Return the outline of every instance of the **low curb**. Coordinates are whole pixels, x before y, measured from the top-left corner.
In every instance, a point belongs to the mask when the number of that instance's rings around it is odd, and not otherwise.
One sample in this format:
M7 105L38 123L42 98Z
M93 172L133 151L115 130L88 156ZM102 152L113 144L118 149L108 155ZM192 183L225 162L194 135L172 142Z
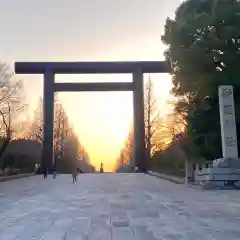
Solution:
M10 176L8 176L0 177L0 182L10 181L11 180L23 178L30 177L35 175L35 173L27 173L23 174L18 174Z
M181 178L173 176L160 173L152 172L153 171L148 171L147 174L163 179L170 181L177 184L184 184L184 178Z

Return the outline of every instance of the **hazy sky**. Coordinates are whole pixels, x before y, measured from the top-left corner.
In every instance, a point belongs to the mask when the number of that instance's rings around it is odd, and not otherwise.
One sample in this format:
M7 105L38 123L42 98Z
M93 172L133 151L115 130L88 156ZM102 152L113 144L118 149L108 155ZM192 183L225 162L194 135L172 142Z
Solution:
M112 60L163 60L164 47L160 39L166 18L174 15L175 8L180 4L181 0L123 0L119 1L103 0L0 0L0 25L1 33L0 44L1 48L0 55L0 60L12 63L16 61L92 61L97 60L101 61ZM80 139L90 153L94 164L98 165L102 159L106 167L111 170L120 147L128 131L132 116L132 93L100 93L64 93L60 95L72 123ZM24 80L28 103L34 108L39 97L42 93L42 85L41 76L21 76ZM165 111L164 103L169 96L169 90L171 85L169 76L164 75L153 76L154 80L156 97L160 108ZM58 81L131 81L131 75L66 76L57 76Z

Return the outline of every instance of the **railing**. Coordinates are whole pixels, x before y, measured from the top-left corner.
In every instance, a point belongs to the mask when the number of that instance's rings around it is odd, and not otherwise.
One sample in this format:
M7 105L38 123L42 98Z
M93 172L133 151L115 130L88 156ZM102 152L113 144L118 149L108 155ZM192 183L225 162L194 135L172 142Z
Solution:
M213 167L213 162L211 161L205 161L207 162L203 162L196 164L194 164L194 167L195 171L201 171L202 169L211 168Z

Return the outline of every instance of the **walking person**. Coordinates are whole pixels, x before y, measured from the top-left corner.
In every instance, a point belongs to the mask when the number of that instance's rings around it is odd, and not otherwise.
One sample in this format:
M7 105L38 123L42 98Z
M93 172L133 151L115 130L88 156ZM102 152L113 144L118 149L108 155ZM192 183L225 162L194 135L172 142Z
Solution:
M77 181L77 167L75 166L73 166L72 171L72 175L73 183Z
M48 170L45 166L44 168L44 172L43 170L44 175L44 179L46 179L48 174Z
M54 164L52 169L53 179L56 179L56 168Z

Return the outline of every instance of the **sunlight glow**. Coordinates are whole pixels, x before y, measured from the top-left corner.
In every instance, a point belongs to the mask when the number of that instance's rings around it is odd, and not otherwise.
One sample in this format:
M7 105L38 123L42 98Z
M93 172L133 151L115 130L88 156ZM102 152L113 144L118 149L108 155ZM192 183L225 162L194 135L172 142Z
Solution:
M125 140L131 125L133 117L133 97L132 92L81 92L79 93L60 93L59 97L65 106L70 120L79 138L89 153L93 164L98 169L101 161L103 161L105 170L108 171L112 171L114 167L115 161ZM170 94L171 84L170 77L166 74L153 74L152 76L154 87L154 95L161 113L163 115L168 113L169 108L166 104L166 100L170 99ZM131 81L131 75L104 75L66 76L57 76L57 81L65 82L64 78L72 82L84 82L89 81L93 82L114 81ZM145 74L144 78L146 82L148 75Z

